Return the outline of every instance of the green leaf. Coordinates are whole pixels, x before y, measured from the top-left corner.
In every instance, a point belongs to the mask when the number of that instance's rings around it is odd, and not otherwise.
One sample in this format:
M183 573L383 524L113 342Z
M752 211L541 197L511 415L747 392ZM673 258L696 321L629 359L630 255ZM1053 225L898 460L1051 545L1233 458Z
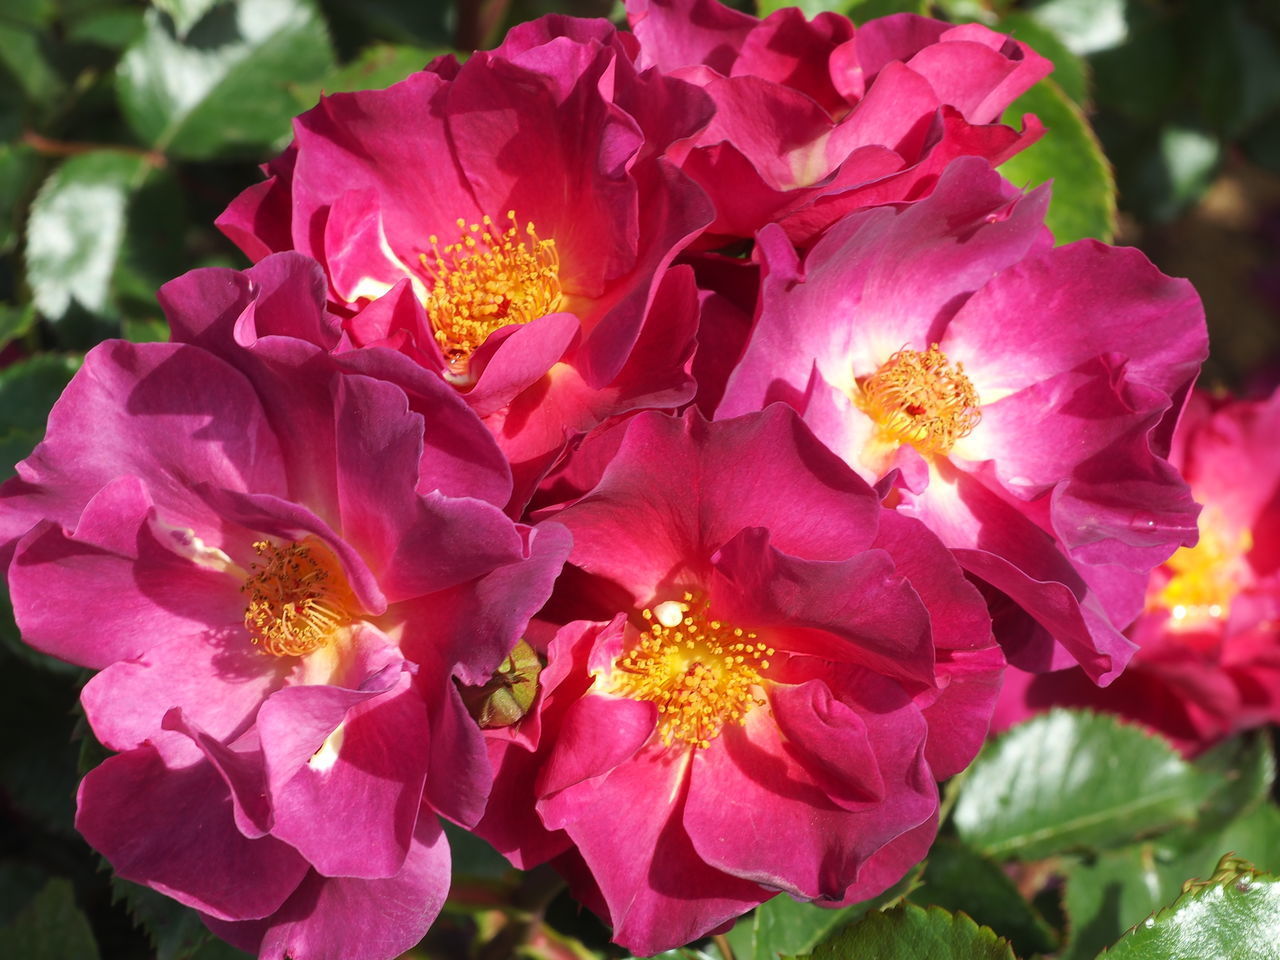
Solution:
M797 901L785 894L781 894L757 907L751 922L753 952L745 956L760 960L776 960L780 955L788 956L806 953L814 948L821 940L844 922L855 918L845 910L833 911L809 903Z
M47 25L54 17L56 13L52 0L7 0L0 14L0 20L11 23L31 27L36 27Z
M131 6L116 6L93 10L77 18L67 26L66 36L69 41L90 44L116 51L122 50L136 40L143 33L143 11Z
M0 756L0 782L4 783L7 802L24 817L64 837L74 836L75 791L78 778L74 754L69 748L76 722L72 712L83 678L80 671L26 647L31 656L16 660L6 657L0 679L0 729L23 731L21 737L14 737ZM0 590L0 602L8 602L7 592ZM0 950L1 957L14 956Z
M192 266L184 248L184 234L189 222L185 218L185 196L171 170L154 171L130 198L127 214L127 226L113 283L113 295L126 321L164 322L156 298L156 288Z
M344 43L350 37L359 38L347 54L372 39L428 47L446 46L452 42L457 18L452 2L407 3L402 0L325 0L324 9L336 36ZM603 15L605 8L595 7L598 12L591 15Z
M933 6L939 18L955 23L979 22L989 27L995 28L1000 15L995 3L990 3L985 0L934 0ZM1003 7L1005 2L998 4Z
M923 908L910 904L885 912L873 911L860 921L824 943L810 955L812 960L919 960L1015 960L1008 943L963 914L953 915L938 907Z
M0 21L0 81L6 72L12 79L3 81L15 83L29 101L39 104L46 104L55 98L63 89L63 82L47 58L41 39L41 33L29 27L15 26Z
M26 258L28 277L38 310L53 322L62 319L74 304L96 315L110 315L114 309L110 299L111 284L125 235L127 206L131 193L141 185L150 168L144 157L122 152L102 150L79 155L66 161L46 179L33 203L27 230Z
M1007 939L1020 954L1047 953L1058 947L1058 936L1035 908L1023 897L1005 872L995 863L953 839L943 837L937 840L930 851L926 864L922 886L910 895L910 901L922 906L935 905L952 912L963 911L980 924L988 926Z
M806 953L839 928L857 920L872 910L884 909L895 905L918 884L922 867L913 869L897 883L876 897L843 908L831 909L796 900L783 893L762 904L749 916L739 921L728 935L736 960L776 960L780 956L790 956Z
M14 363L0 370L0 479L7 478L16 462L24 457L42 437L49 410L80 364L80 359L52 354L41 354ZM13 460L5 459L13 452L20 454ZM10 445L15 437L20 439L16 446ZM28 438L32 438L29 446L25 446Z
M486 841L468 831L445 821L443 825L450 849L454 876L463 876L474 879L498 879L514 871L509 862Z
M1176 895L1185 877L1178 878L1170 888L1156 861L1157 852L1153 842L1101 853L1089 861L1069 861L1064 865L1066 882L1063 903L1068 920L1067 945L1060 955L1060 960L1090 960L1102 948L1112 943L1125 931Z
M912 13L924 15L929 12L929 0L853 0L853 2L846 3L839 11L859 23L885 16L901 13Z
M1280 37L1252 17L1245 4L1201 1L1193 5L1197 26L1203 33L1203 41L1196 50L1198 93L1203 102L1203 120L1229 137L1235 138L1253 127L1269 113L1280 107Z
M1029 45L1038 53L1050 59L1054 65L1052 79L1073 102L1083 105L1088 93L1088 65L1082 57L1072 51L1054 31L1025 13L1016 12L1004 17L992 25L995 29Z
M759 0L758 7L759 16L763 18L776 10L788 7L798 7L811 19L821 12L833 12L847 16L859 22L896 13L910 13L923 14L928 11L929 0Z
M33 188L39 167L39 160L30 148L21 144L0 144L0 254L6 253L16 245L21 233L20 213L23 203Z
M134 343L157 342L169 341L170 333L169 325L161 317L140 319L126 318L122 326L122 333L124 338Z
M1032 187L1053 180L1053 195L1046 221L1059 244L1090 236L1110 243L1115 233L1116 202L1114 177L1096 137L1079 109L1052 80L1047 79L1037 84L1015 101L1004 113L1004 122L1016 125L1025 113L1035 114L1047 128L1041 140L1001 165L1000 172L1016 185Z
M7 859L0 862L0 927L11 924L18 915L32 900L32 891L40 888L48 878L47 872L31 863Z
M1223 820L1228 809L1244 795L1243 782L1223 779L1196 824L1172 830L1148 842L1100 854L1086 860L1068 859L1065 863L1066 888L1064 902L1072 934L1059 960L1087 960L1161 905L1170 902L1189 878L1208 875L1223 855L1234 852L1271 871L1280 871L1280 808L1263 801L1239 816ZM1209 761L1216 764L1224 759L1224 753Z
M1212 958L1216 960L1266 960L1280 955L1280 878L1255 871L1225 857L1211 881L1191 885L1172 905L1140 923L1111 948L1100 955L1108 960L1186 960L1190 958Z
M54 878L49 881L30 904L8 925L0 930L0 956L28 960L97 960L99 952L88 921L76 905L71 883L63 878Z
M1090 54L1113 47L1123 42L1128 35L1127 0L1046 0L1028 8L1028 15L1060 37L1069 49L1079 55Z
M1152 833L1191 820L1214 786L1212 778L1183 761L1167 742L1107 715L1057 709L1015 727L989 744L975 761L955 807L953 821L965 842L994 858L1036 859L1071 849L1098 849L1122 844L1143 833Z
M1244 812L1254 809L1269 797L1276 775L1276 764L1271 736L1265 729L1227 740L1198 757L1193 763L1197 768L1220 780L1201 812L1200 819L1208 828L1218 828ZM1275 870L1280 871L1280 865L1276 865Z
M297 87L294 92L300 108L308 108L316 103L321 93L328 94L373 89L382 89L407 77L410 73L417 72L438 56L453 51L443 48L428 49L423 47L387 44L375 44L363 49L354 60L319 82Z
M252 955L239 950L224 941L211 936L208 940L185 960L253 960Z
M144 34L124 55L117 73L120 102L130 126L148 145L183 159L207 159L226 156L259 156L289 135L291 116L298 111L291 87L320 80L332 70L333 54L326 28L310 0L242 0L216 7L181 40L174 32L172 22L154 10L148 12Z
M4 349L10 342L25 335L31 328L35 319L35 311L33 305L18 306L0 303L0 350Z
M176 33L180 37L185 37L189 30L198 22L215 6L224 0L152 0L153 6L167 14L173 22Z
M761 18L765 17L779 9L790 7L796 7L803 11L807 17L811 18L817 14L826 11L840 12L846 4L840 0L757 0L757 15Z
M146 933L155 951L155 960L212 960L216 956L240 957L245 955L214 938L194 911L151 889L113 876L110 881L113 902L122 902L134 923ZM231 952L224 954L204 951L214 943Z
M1266 803L1224 824L1216 823L1208 817L1193 826L1173 831L1154 840L1155 861L1166 890L1192 877L1205 875L1220 857L1228 853L1235 853L1271 872L1280 873L1280 808L1272 803Z

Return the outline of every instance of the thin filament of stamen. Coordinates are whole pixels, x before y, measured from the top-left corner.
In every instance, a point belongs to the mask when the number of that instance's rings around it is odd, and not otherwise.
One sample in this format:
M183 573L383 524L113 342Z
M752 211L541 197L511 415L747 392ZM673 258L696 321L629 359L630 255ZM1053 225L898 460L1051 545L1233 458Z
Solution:
M935 342L924 352L903 348L898 350L872 375L859 381L854 401L877 425L877 432L882 440L896 445L906 443L927 454L947 454L956 442L972 433L981 420L979 398L961 363L951 363Z
M463 371L470 356L492 332L511 324L524 324L559 309L563 299L559 276L559 259L554 239L540 239L532 221L519 230L513 209L506 213L510 226L501 231L487 214L477 223L468 224L461 218L455 222L462 233L458 241L440 248L438 236L430 236L431 252L420 257L432 284L424 302L435 338L455 371Z
M338 565L325 548L317 543L294 543L281 547L263 539L252 544L258 557L240 590L248 595L244 621L254 644L273 656L304 656L330 643L341 629L350 623L350 593Z
M745 724L748 713L766 702L760 694L774 650L752 633L707 617L705 604L686 591L681 601L665 601L641 612L648 625L633 648L615 662L609 691L619 696L656 703L659 716L658 731L664 745L671 746L677 741L699 748L707 748L729 723Z

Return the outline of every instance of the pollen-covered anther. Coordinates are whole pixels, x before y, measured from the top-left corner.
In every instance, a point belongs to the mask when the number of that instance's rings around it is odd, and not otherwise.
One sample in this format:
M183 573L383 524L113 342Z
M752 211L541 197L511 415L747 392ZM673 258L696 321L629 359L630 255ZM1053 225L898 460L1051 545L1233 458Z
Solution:
M896 444L907 443L926 454L947 454L958 440L970 434L979 424L981 417L979 398L961 363L951 363L935 342L925 351L900 348L873 374L858 381L855 402L876 424L881 439Z
M456 220L462 235L458 241L440 248L438 236L430 236L431 252L421 256L431 286L424 303L435 337L455 373L464 371L471 354L493 331L510 324L523 324L559 309L563 299L559 275L559 259L554 239L540 239L532 222L519 229L513 209L505 216L510 225L502 231L487 214L479 224Z
M1197 628L1209 622L1225 620L1229 614L1232 601L1242 588L1247 575L1245 555L1253 548L1252 535L1247 528L1233 535L1225 533L1222 525L1211 516L1202 517L1200 539L1194 547L1181 547L1166 563L1166 568L1172 575L1156 597L1153 605L1167 609L1173 627Z
M253 543L258 558L241 588L248 597L244 621L254 644L273 656L304 656L330 643L341 629L351 622L351 595L339 565L326 548L315 542L292 543L282 547L264 540Z
M706 616L706 605L687 592L681 601L665 601L641 612L647 626L634 647L614 663L609 690L616 695L655 703L659 713L658 732L666 747L678 741L705 749L729 723L744 723L751 710L766 703L761 692L774 650L755 635Z

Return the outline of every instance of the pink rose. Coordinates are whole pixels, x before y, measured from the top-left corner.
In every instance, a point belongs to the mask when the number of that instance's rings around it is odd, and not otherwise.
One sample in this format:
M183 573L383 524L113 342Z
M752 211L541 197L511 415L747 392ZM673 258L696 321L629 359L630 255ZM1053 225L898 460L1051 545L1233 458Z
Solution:
M627 0L628 17L641 44L637 62L702 87L716 103L712 122L694 136L675 143L667 153L714 199L717 217L698 244L704 249L751 236L766 223L779 222L796 245L806 246L826 227L854 209L926 196L949 161L959 156L981 156L996 165L1037 140L1043 131L1033 116L1026 119L1021 133L996 122L1011 101L1052 70L1052 64L1023 44L978 24L956 26L909 14L892 15L856 26L834 13L821 13L810 23L796 7L777 10L761 21L711 0Z
M712 212L702 191L660 155L671 142L705 125L713 106L694 86L634 67L629 55L635 41L603 22L551 17L516 28L497 51L475 53L462 66L447 58L385 90L329 96L295 121L295 141L267 169L269 180L244 192L219 219L219 226L254 260L290 248L308 254L324 266L331 309L344 316L344 338L333 349L388 347L455 385L492 432L516 469L518 500L573 435L584 432L611 415L644 407L675 407L693 396L688 368L697 318L696 293L688 267L670 268L677 253L710 222Z
M1190 755L1237 731L1280 721L1280 393L1265 399L1249 400L1213 397L1201 391L1193 396L1175 434L1171 459L1183 472L1196 499L1202 502L1198 544L1182 548L1152 574L1143 613L1126 633L1140 647L1123 675L1112 686L1100 691L1073 670L1032 677L1013 671L997 712L1001 729L1052 705L1085 706L1118 714L1161 732Z
M546 513L575 537L570 563L543 617L551 636L535 708L519 725L488 733L497 773L493 798L477 831L523 867L555 856L578 897L612 924L616 941L644 955L696 939L779 892L832 905L865 899L888 887L925 854L936 830L936 781L965 767L983 740L1003 665L981 597L946 550L920 523L882 506L873 491L813 437L792 411L778 405L753 416L709 424L698 415L639 414L600 442L617 449L586 496Z
M248 271L196 270L161 291L176 342L165 344L106 343L93 350L51 413L46 438L0 491L9 586L22 636L39 650L100 671L83 688L83 708L98 740L117 753L87 775L80 788L77 827L122 875L198 909L216 933L264 957L300 960L386 960L415 944L437 914L449 885L449 858L436 813L470 824L480 816L491 781L480 736L452 681L481 682L498 665L549 592L569 544L560 528L514 525L501 510L511 483L482 425L448 386L438 380L429 423L396 386L343 368L317 346L270 330L323 323L316 265L289 254Z
M1093 679L1105 683L1117 675L1136 648L1120 632L1142 609L1147 572L1180 545L1194 542L1196 509L1185 484L1166 459L1169 432L1208 348L1202 306L1190 283L1161 275L1139 251L1086 241L1055 248L1043 223L1046 189L1022 196L978 158L960 158L949 167L932 194L920 202L859 212L837 223L801 258L777 226L761 231L759 246L763 277L755 325L740 362L729 377L716 417L739 416L778 399L795 407L823 441L867 480L880 485L902 511L921 520L952 549L966 571L992 587L997 629L1012 663L1037 672L1079 663Z

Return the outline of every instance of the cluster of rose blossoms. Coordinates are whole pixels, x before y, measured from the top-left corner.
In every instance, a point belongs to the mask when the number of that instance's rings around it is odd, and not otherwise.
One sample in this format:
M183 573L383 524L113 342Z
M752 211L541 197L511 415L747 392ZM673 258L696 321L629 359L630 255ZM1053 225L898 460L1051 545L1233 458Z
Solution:
M120 874L195 908L219 936L266 959L386 960L420 940L447 897L451 864L439 817L473 830L523 869L549 860L630 950L652 953L718 930L779 892L832 907L874 897L926 855L938 825L937 781L965 768L986 736L1007 663L1034 673L1077 665L1090 684L1115 680L1139 645L1122 632L1144 609L1149 572L1197 537L1197 505L1169 458L1175 426L1208 347L1201 306L1189 283L1161 275L1139 252L1087 241L1056 247L1044 223L1048 189L1021 190L992 169L1040 135L1033 117L1015 131L997 118L1051 66L1022 43L984 28L900 15L864 23L782 10L761 21L704 0L629 0L630 29L554 15L513 29L499 49L442 60L384 91L331 95L296 121L294 142L217 221L256 265L191 271L160 290L172 342L97 346L51 413L46 438L1 491L0 551L22 636L35 648L96 670L81 697L93 734L115 753L82 781L76 825Z
M1106 689L1096 686L1076 668L1038 675L1010 668L994 714L993 727L1000 730L1050 706L1085 707L1119 715L1157 731L1191 756L1236 732L1280 722L1280 388L1268 396L1238 399L1197 392L1192 396L1174 434L1170 459L1182 472L1200 504L1198 544L1178 550L1150 579L1144 611L1126 632L1140 647L1122 675Z

